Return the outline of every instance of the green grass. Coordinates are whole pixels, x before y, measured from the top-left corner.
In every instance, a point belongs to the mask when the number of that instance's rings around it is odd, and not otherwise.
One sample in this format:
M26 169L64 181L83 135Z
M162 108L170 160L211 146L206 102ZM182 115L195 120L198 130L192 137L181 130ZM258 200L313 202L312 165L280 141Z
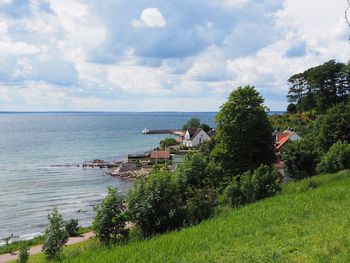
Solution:
M42 244L44 240L42 236L38 236L34 238L29 240L15 241L7 245L0 246L0 255L3 254L12 252L17 251L23 247L23 246L27 246L29 247L37 245ZM92 231L92 227L79 227L78 232L79 234L83 234Z
M128 244L114 246L110 248L103 247L95 240L69 247L64 250L62 257L62 262L350 262L350 171L345 171L332 175L324 175L305 180L297 183L289 183L284 186L280 195L249 205L223 212L217 216L198 225L181 231L166 234L142 241L133 241ZM42 254L30 258L30 262L45 262Z

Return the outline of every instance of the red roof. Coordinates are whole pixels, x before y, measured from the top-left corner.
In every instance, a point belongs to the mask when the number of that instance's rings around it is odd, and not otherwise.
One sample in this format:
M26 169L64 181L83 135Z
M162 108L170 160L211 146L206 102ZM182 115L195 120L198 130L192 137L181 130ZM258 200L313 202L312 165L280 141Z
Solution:
M170 152L168 151L152 151L151 153L151 157L149 158L154 159L170 159Z
M289 136L291 135L284 133L282 133L278 132L276 135L276 150L279 151L285 143L289 140Z
M280 150L283 145L284 145L289 139L288 135L287 137L283 137L280 141L278 141L277 147L276 145L276 150Z

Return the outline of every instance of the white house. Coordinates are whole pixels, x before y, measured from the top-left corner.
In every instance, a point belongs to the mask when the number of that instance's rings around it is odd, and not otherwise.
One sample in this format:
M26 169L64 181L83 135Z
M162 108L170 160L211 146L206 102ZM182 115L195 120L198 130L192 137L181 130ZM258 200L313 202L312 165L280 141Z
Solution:
M189 128L186 132L182 144L187 147L196 147L203 143L205 141L209 140L210 138L208 134L201 128Z

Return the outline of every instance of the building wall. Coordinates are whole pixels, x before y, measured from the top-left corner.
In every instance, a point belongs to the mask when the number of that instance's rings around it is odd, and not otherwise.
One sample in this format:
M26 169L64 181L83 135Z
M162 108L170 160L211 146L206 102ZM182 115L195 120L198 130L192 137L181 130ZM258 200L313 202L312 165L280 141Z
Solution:
M211 138L202 130L193 138L192 139L192 146L196 147L198 146L205 141L209 140Z

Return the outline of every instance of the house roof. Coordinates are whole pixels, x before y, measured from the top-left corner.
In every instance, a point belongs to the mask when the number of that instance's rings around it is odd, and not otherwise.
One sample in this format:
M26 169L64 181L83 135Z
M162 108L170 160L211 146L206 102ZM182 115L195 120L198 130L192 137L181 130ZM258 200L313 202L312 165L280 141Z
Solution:
M169 151L165 150L161 151L152 151L151 154L151 159L170 159L170 155Z
M289 136L287 135L285 136L281 136L281 139L277 141L276 145L276 149L277 151L281 149L288 141L289 140Z
M194 138L198 134L202 131L205 131L201 128L189 128L188 131L190 135L190 139Z

